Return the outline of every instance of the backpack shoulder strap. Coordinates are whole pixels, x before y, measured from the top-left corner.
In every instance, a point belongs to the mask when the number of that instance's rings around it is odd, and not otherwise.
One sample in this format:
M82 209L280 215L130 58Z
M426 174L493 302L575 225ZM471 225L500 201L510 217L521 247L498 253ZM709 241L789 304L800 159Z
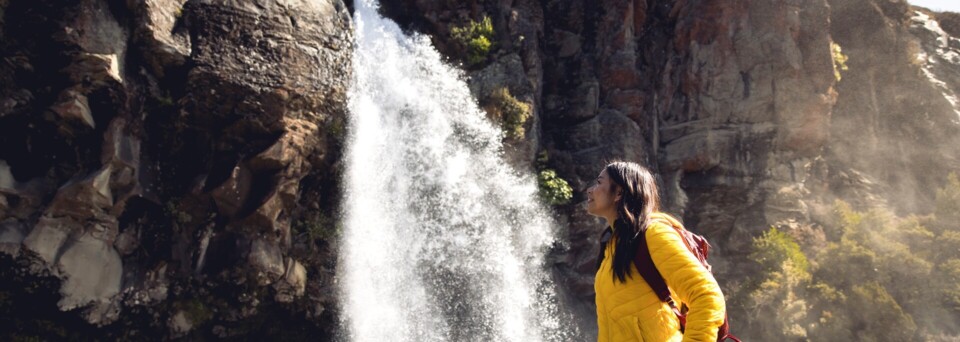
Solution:
M685 331L686 317L677 306L673 300L666 282L654 263L645 236L647 230L649 230L649 224L647 229L639 233L633 242L637 245L634 259L634 263L641 276L653 290L657 295L661 302L668 303L678 318L681 332Z
M634 258L634 263L641 276L654 291L662 302L673 302L669 290L665 281L653 262L645 236L646 230L639 233L634 242L636 245L636 254Z

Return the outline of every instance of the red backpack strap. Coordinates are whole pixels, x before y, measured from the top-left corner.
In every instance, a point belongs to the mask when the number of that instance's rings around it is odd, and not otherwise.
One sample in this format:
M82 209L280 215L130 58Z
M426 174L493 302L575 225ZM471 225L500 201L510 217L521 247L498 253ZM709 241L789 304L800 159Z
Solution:
M652 259L645 237L646 229L638 234L634 242L636 245L636 251L634 263L641 276L653 290L661 301L668 303L677 316L680 323L680 329L683 333L686 323L686 317L676 305L672 298L667 285L664 279L656 267Z
M636 245L636 252L634 260L635 265L640 274L646 282L654 291L662 302L668 302L672 301L671 295L663 277L659 272L654 263L650 254L649 247L647 244L645 236L646 231L638 233L634 242Z

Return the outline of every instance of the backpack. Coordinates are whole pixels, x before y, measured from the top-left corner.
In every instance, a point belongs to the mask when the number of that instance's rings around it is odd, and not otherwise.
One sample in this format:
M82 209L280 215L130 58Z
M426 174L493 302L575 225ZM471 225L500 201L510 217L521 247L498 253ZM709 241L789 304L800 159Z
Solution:
M646 243L645 232L637 235L635 242L637 246L637 252L633 262L643 278L658 296L661 301L669 304L678 318L680 325L681 332L685 330L686 320L686 305L682 309L677 307L663 278L656 267L649 252L649 248ZM708 254L711 246L703 236L691 232L681 227L674 226L671 222L660 220L662 222L673 227L681 236L686 246L707 270L711 272L712 268L707 261ZM729 333L730 326L728 318L725 313L723 324L719 328L717 341L722 342L730 339L737 342L741 342L739 338ZM605 247L606 242L610 239L612 232L609 228L601 239L602 246ZM603 257L603 248L601 248L600 259L597 263L598 267Z

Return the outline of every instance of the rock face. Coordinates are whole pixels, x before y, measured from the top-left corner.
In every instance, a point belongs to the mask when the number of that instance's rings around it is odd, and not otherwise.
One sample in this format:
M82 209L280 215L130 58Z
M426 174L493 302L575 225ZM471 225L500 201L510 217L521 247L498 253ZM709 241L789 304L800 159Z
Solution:
M837 1L831 4L835 19L831 28L832 34L850 58L849 70L838 85L840 96L836 107L828 158L838 170L850 169L862 172L877 185L882 196L891 206L905 213L929 213L932 209L933 190L942 186L948 170L957 170L960 165L959 139L960 103L955 92L960 86L960 56L960 40L942 31L932 12L911 8L903 2ZM841 184L835 184L836 191L849 193L857 190Z
M555 266L583 317L593 317L592 292L598 233L602 223L586 215L581 206L585 190L608 160L623 159L646 163L660 174L667 210L681 216L689 228L707 236L716 248L710 260L726 294L738 295L739 279L757 271L747 259L753 238L773 225L796 236L815 236L834 199L843 199L861 206L886 206L904 212L929 212L934 189L942 185L949 171L957 169L958 103L956 99L959 40L939 28L937 18L946 18L946 28L956 27L955 17L913 8L904 1L869 0L737 1L575 1L441 2L402 0L384 2L384 13L412 29L429 34L440 50L459 60L451 29L489 15L496 31L495 48L484 64L466 66L471 83L495 78L489 71L520 55L535 110L534 150L550 155L547 164L576 189L575 204L558 208L569 248L555 254ZM840 55L833 53L835 43L850 58L844 71ZM586 318L582 329L589 332L594 323ZM485 96L483 87L474 88L478 99ZM735 311L733 321L750 321Z
M52 293L34 294L58 297L59 310L81 309L83 320L103 328L90 331L107 339L140 335L197 337L268 334L330 334L333 323L331 311L334 225L329 213L337 207L335 188L349 67L352 30L348 10L341 1L208 1L158 0L117 2L86 0L67 6L54 1L0 3L3 18L0 117L0 240L5 276L14 282L2 289L3 305L16 307L31 299L18 288L49 279ZM36 331L39 338L63 338L29 325L38 317L4 317L4 326L16 326L27 336ZM263 324L274 311L287 312L293 319L287 324Z
M543 89L546 111L555 105L554 120L544 124L546 147L555 157L559 171L579 189L586 189L607 160L618 158L640 161L661 173L669 211L682 216L689 227L711 238L717 248L714 264L720 278L739 271L723 261L746 253L752 236L777 221L803 218L803 208L797 206L811 161L819 155L825 140L835 94L829 32L829 11L824 1L750 3L709 1L641 2L632 3L560 4L556 15L546 15L545 35L574 35L584 42L577 53L569 54L563 45L545 47L545 84L573 86ZM576 218L571 228L572 265L584 290L591 283L597 223L576 207L571 215Z
M0 323L43 339L66 339L71 333L108 339L154 336L188 338L278 336L294 339L329 337L336 320L332 283L336 253L339 162L349 77L351 36L349 11L341 0L167 0L125 1L84 0L68 6L50 0L0 2L0 276L11 280L0 286L0 313L27 307L24 313L0 315ZM707 236L716 247L710 261L726 294L737 296L741 278L757 271L746 260L753 238L773 225L794 235L817 234L830 203L839 198L861 206L885 206L904 213L925 213L948 172L960 168L960 46L958 16L914 8L902 0L819 0L449 1L383 0L382 12L408 28L428 35L452 63L460 63L481 106L490 107L497 94L507 94L530 110L520 137L505 137L507 155L518 168L552 168L575 188L574 203L556 207L566 243L550 258L587 335L594 329L592 290L600 222L583 212L584 191L608 160L640 161L660 173L666 209L682 217L688 228ZM490 51L469 59L455 32L489 16L493 29ZM90 324L70 331L44 324L51 319L73 325L80 319ZM844 71L834 45L850 58ZM733 321L750 321L743 312L731 312Z

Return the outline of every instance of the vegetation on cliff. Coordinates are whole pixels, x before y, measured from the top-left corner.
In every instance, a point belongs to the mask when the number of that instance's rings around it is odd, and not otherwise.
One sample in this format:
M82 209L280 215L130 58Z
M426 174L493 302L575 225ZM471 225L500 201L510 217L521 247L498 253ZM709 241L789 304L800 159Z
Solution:
M507 87L499 87L490 94L488 104L484 107L493 120L500 123L501 127L507 138L517 140L523 139L526 133L525 126L532 114L530 105L519 100L512 95Z
M842 78L842 72L846 71L849 69L846 63L848 61L849 57L842 52L842 47L838 44L832 41L831 46L831 54L833 59L833 63L834 75L837 81L840 81Z
M815 247L804 253L791 234L773 228L754 240L751 259L763 270L747 281L730 302L731 308L750 318L747 329L758 340L933 340L955 338L959 332L956 322L960 321L960 231L957 218L960 208L960 180L955 174L950 176L947 185L938 191L934 213L923 216L898 217L886 210L878 208L862 211L854 210L849 204L839 201L835 204L833 219L824 228L827 244Z
M452 39L466 52L466 61L471 66L479 64L485 61L494 45L494 31L491 18L486 16L478 22L471 20L464 26L454 27L451 30Z
M536 161L537 179L539 195L543 202L553 206L569 204L573 196L573 191L568 182L559 176L554 169L548 168L549 162L549 154L544 151L539 153Z

